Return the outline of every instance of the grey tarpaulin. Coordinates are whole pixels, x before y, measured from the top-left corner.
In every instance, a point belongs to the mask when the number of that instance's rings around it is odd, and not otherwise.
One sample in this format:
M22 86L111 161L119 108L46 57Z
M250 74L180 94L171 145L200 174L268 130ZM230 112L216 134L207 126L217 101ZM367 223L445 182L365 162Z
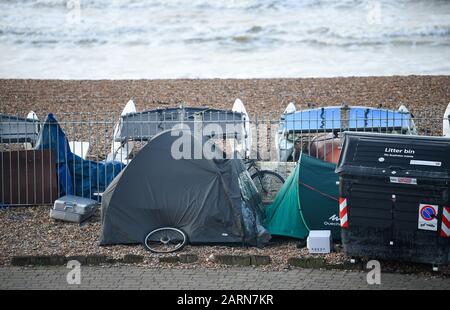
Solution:
M174 159L171 153L172 145L180 136L173 136L173 131L165 131L152 139L113 181L103 194L102 203L102 228L100 245L142 243L146 234L155 229L163 227L174 227L183 230L187 235L190 243L237 243L261 246L270 239L270 235L260 224L261 203L254 185L242 161L236 158L228 160L188 159ZM202 148L203 144L192 137L190 130L182 133L192 141L189 155L194 156L195 149Z

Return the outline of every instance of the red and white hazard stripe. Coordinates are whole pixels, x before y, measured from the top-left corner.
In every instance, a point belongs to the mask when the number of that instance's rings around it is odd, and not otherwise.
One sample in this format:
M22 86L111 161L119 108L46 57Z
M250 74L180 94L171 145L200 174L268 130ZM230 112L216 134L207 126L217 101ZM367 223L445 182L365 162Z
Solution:
M444 237L450 237L450 207L444 207L443 212L442 222L441 231L441 236Z
M340 224L342 228L348 229L348 212L347 199L345 198L340 197L339 200L339 208Z

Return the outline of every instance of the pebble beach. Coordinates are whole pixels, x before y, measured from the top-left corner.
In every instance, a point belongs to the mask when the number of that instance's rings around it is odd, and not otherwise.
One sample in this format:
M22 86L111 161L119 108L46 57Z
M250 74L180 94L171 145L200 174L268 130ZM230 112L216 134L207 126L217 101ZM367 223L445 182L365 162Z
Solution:
M416 117L441 116L450 100L450 76L393 76L387 77L310 78L299 79L205 79L145 80L48 80L0 79L0 112L23 115L33 109L41 118L47 113L60 113L83 112L89 113L106 111L120 113L128 99L133 99L139 111L161 107L173 107L182 104L189 106L205 106L230 109L235 99L240 97L250 114L261 113L272 113L274 118L278 117L289 102L295 102L298 109L304 108L346 104L376 107L380 105L387 108L397 109L403 103Z
M175 107L181 104L188 106L205 106L230 109L235 99L240 98L244 103L250 115L261 114L277 119L289 102L295 102L297 109L345 104L396 109L403 103L419 119L427 120L418 125L420 134L439 133L442 125L442 116L450 100L450 76L394 76L386 77L313 78L301 79L230 79L190 80L186 79L168 80L52 80L0 79L0 113L24 116L32 109L42 119L48 113L95 113L107 111L119 114L127 101L133 98L139 111L156 108ZM8 265L14 255L63 255L106 254L116 258L129 253L147 256L143 264L159 267L158 256L145 251L141 245L129 246L99 247L98 242L101 226L98 214L82 226L53 221L48 217L49 206L0 209L0 265ZM205 266L213 268L222 268L209 259L213 254L246 254L271 255L272 263L261 268L276 270L286 268L288 257L307 256L307 251L298 249L297 242L284 240L263 249L216 246L188 246L184 251L197 254L200 261L190 267ZM347 259L341 252L335 252L325 258L330 261L341 262ZM392 270L405 270L393 263L389 265Z

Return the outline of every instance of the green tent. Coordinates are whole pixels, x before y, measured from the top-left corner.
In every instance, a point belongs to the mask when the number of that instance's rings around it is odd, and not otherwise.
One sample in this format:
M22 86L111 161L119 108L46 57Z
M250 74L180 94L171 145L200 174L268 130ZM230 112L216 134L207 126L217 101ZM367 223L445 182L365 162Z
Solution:
M306 238L309 234L309 230L331 230L332 234L334 240L340 240L339 202L339 189L337 184L338 176L335 172L335 164L329 163L307 155L302 153L295 169L290 175L278 193L273 203L266 208L266 227L272 235L276 235L292 237L302 239Z

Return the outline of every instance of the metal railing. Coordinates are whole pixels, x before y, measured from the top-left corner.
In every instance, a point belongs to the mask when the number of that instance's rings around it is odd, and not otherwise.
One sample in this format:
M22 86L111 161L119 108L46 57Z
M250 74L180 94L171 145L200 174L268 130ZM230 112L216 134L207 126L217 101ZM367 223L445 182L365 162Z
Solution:
M148 142L151 136L140 135L121 137L117 137L117 127L121 118L118 113L99 112L95 113L61 113L54 116L62 131L53 126L43 124L45 119L38 120L26 119L22 116L2 115L0 126L0 202L1 206L52 204L55 199L69 193L100 200L102 192L111 181ZM235 139L217 139L217 143L229 154L234 150L240 150L243 155L261 161L277 162L277 169L287 174L288 166L285 161L295 161L297 151L301 151L324 160L336 162L339 157L340 134L347 130L395 133L406 133L405 128L411 125L411 118L400 119L401 128L387 124L382 125L382 119L356 119L357 126L353 128L350 123L355 119L341 118L338 126L335 118L327 119L323 117L303 119L280 119L280 115L268 113L250 115L248 131L251 137L243 135ZM418 135L442 135L442 116L428 114L417 115L413 120ZM160 121L142 119L134 123L135 131L144 126L162 127ZM63 133L67 139L68 145L58 143ZM233 120L239 125L245 130L245 122ZM289 154L288 158L281 158L283 150ZM251 140L248 155L244 152ZM110 164L113 158L116 164ZM180 123L174 119L173 124ZM113 153L119 148L120 152Z

